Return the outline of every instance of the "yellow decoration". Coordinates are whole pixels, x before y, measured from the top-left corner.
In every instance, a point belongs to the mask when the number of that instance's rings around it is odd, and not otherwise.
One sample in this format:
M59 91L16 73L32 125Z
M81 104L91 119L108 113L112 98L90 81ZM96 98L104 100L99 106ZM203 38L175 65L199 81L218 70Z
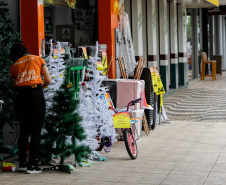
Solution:
M119 112L121 113L114 114L113 117L113 123L115 128L129 128L131 127L130 122L129 112Z
M108 66L107 61L107 55L106 51L102 51L102 60L103 72L104 70L103 74L105 75L107 71Z
M67 88L69 88L73 86L74 85L70 82L67 86Z
M119 4L118 0L115 0L114 5L114 7L113 12L117 14L118 16L119 14Z
M87 51L86 47L82 47L82 50L85 58L88 59Z
M70 7L74 9L75 9L76 1L77 0L65 0L65 3L66 1L69 6Z

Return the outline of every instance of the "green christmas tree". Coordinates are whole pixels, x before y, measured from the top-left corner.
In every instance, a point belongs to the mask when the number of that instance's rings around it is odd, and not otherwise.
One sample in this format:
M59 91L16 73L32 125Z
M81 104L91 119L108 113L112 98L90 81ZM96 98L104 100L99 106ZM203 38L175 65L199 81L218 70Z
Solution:
M79 104L79 100L75 99L75 93L72 88L67 88L66 77L64 81L59 90L57 90L53 98L53 104L48 115L46 117L42 137L41 152L42 160L49 164L54 156L60 156L60 165L64 165L65 159L73 155L74 155L76 162L81 162L83 158L88 158L91 152L90 147L81 144L82 140L86 139L85 132L83 128L80 123L82 119L76 111Z
M13 96L14 88L9 75L10 67L12 64L12 62L9 57L9 50L12 45L17 42L21 42L20 39L20 35L17 29L12 21L9 17L10 13L6 3L5 2L0 0L0 78L0 100L3 100L4 102L2 111L0 111L0 152L3 148L3 126L7 123L11 125L13 128L14 122L16 119L13 109L13 105L12 100Z

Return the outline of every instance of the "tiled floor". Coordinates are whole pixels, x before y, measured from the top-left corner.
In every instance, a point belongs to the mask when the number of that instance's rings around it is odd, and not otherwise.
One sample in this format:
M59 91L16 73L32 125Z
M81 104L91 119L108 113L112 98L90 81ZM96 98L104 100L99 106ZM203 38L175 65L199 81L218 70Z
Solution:
M101 185L140 185L144 184L155 185L226 185L226 122L175 121L171 120L171 124L162 123L150 132L149 137L143 133L138 146L139 152L137 160L131 160L127 153L123 142L121 141L113 145L112 149L110 153L101 153L109 160L106 162L97 162L90 167L78 167L70 174L53 171L45 171L40 174L32 174L28 175L20 172L4 172L0 174L0 185L10 184L15 185L70 185L82 185L86 184ZM221 84L224 92L225 90L225 82L223 78L217 76L217 80L213 82L208 80L194 84L191 88L205 87L202 83L205 83L206 88L210 88L211 83L213 88Z

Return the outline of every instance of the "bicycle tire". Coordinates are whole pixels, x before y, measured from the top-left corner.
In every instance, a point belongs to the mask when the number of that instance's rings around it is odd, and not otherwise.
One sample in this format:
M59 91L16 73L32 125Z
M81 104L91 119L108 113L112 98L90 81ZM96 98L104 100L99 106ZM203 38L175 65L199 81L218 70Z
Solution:
M126 129L123 134L124 136L125 145L128 153L131 158L132 159L136 159L138 154L137 145L135 139L134 141L130 130L128 129Z
M96 137L97 142L98 140L98 145L96 149L95 147L95 151L102 151L103 147L104 149L104 144L101 143L101 139L98 137Z
M98 151L102 151L102 150L104 146L105 145L101 144L94 150Z

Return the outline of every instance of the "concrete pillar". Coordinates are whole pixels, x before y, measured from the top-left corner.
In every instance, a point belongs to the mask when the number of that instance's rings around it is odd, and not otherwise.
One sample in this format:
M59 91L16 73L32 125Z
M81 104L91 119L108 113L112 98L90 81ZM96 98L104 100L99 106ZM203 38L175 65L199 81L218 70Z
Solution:
M222 68L225 69L226 67L226 42L223 42L223 53L222 64ZM226 17L224 14L223 18L222 22L223 20L223 41L225 41L226 37Z
M8 0L6 1L5 1L8 5L5 7L9 8L10 14L9 16L14 24L15 24L15 26L19 27L20 20L19 9L19 1L12 0Z
M198 58L198 24L197 13L197 9L192 9L192 18L191 16L192 23L191 21L192 29L192 74L193 78L197 78L199 77Z
M109 1L103 0L98 0L98 18L99 40L99 44L107 44L107 51L108 61L110 61L110 57L112 56L112 61L108 76L108 78L113 79L117 78L116 77L115 58L115 40L114 29L117 28L118 28L118 20L117 9L113 7L118 3L117 0L107 0Z
M44 9L43 0L35 0L31 1L27 0L20 0L20 4L21 32L21 38L23 42L23 43L30 53L36 55L41 55L41 43L44 39Z
M169 90L169 77L168 79L169 72L168 70L169 66L168 47L168 23L167 19L168 17L167 4L167 0L163 0L159 1L159 28L160 48L160 67L160 71L162 82L167 93Z
M146 0L142 0L142 32L143 40L142 38L143 44L143 57L146 58L146 61L145 66L147 66L147 24L146 25L147 17L147 13L146 15L147 9L147 2Z
M179 46L178 44L179 50L178 56L179 68L179 85L186 86L187 84L187 47L187 39L186 14L186 10L183 4L179 4L178 7L178 33L179 35L178 39Z
M213 44L214 46L213 39L214 36L213 33L214 26L213 28L214 23L213 22L213 17L215 16L209 16L209 44L210 42L209 49L209 53L208 54L209 58L211 58L212 60L213 56L213 47L214 49Z
M216 25L215 16L212 16L212 24L213 28L212 32L213 32L212 38L213 46L213 55L215 55L215 51L216 45L215 47L216 43L216 28L215 30Z
M148 42L148 55L147 59L148 63L148 67L157 67L157 36L156 32L157 28L156 21L157 23L156 18L157 13L156 8L156 0L147 0L147 24Z
M131 13L132 15L131 8L131 0L124 0L124 10L126 14L127 12L130 22L130 27L132 25L131 18L132 18ZM130 28L131 30L132 32L132 28Z
M216 18L216 23L215 28L216 32L215 37L216 35L216 43L215 47L216 47L215 51L215 55L222 55L223 52L222 51L223 46L222 48L223 43L222 38L223 38L222 29L223 29L222 26L222 15L217 15L215 16Z
M142 24L142 0L133 0L132 3L132 30L133 42L135 53L136 61L140 60L139 59L139 57L143 57L143 41Z
M177 30L177 6L176 1L172 1L171 3L170 1L170 58L171 82L171 88L177 89L178 87L178 47Z

